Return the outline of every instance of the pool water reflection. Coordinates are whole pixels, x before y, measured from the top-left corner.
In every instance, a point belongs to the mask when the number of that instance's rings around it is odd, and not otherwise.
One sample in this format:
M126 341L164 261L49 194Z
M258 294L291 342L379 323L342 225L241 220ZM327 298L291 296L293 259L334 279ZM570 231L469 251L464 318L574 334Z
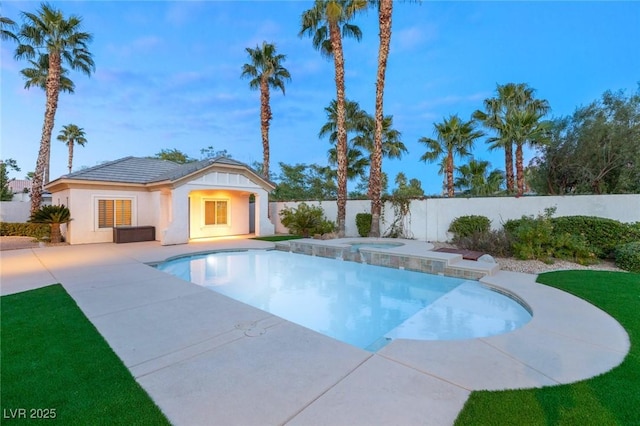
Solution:
M505 295L486 289L476 282L460 279L278 251L249 251L216 253L176 259L157 265L159 269L326 335L364 349L375 351L395 338L434 340L464 339L498 334L515 330L530 320L531 316L523 306Z

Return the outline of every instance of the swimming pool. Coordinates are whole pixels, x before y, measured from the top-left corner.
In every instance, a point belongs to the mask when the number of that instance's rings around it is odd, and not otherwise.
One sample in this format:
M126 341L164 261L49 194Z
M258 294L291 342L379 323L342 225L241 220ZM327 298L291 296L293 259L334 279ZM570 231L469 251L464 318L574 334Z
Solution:
M370 351L375 351L394 339L449 340L482 337L509 332L527 323L531 318L529 311L513 299L484 287L477 282L461 279L279 251L247 251L204 254L175 259L157 265L158 269L334 338Z

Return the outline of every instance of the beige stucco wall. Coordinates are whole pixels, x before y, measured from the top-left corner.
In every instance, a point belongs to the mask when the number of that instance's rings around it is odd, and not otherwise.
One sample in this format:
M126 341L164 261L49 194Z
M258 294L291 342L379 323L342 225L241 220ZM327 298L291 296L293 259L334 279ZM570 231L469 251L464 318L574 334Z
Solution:
M468 215L482 215L490 218L492 229L500 229L505 221L531 215L543 214L545 208L556 207L555 217L579 215L608 218L628 223L640 222L640 194L616 194L611 195L543 196L511 197L455 198L439 198L419 200L413 200L410 205L411 214L406 223L411 233L410 237L418 240L435 241L447 241L453 237L448 231L451 222L458 217ZM370 200L348 200L346 208L345 235L351 237L358 235L355 219L356 213L370 213ZM282 225L279 215L280 210L289 207L296 207L300 202L275 202L270 204L271 216L277 233L288 233L287 228ZM335 201L325 201L321 203L314 201L305 201L309 205L321 205L328 219L335 221L337 216L337 205ZM384 206L381 228L383 234L387 231L394 217L393 206L388 201Z
M268 206L268 193L262 187L241 174L229 172L212 172L201 176L175 188L170 192L163 190L158 194L160 211L156 236L163 245L182 244L192 239L232 235L249 234L249 196L253 193L256 197L255 235L272 235L274 231L274 225L267 216ZM202 198L215 198L228 199L230 203L230 220L228 225L216 226L204 226L202 216Z
M190 218L189 235L191 239L232 235L249 234L249 194L245 192L232 191L228 190L198 190L191 192L189 196L190 214ZM205 199L225 200L228 201L228 223L223 225L204 225L204 208L203 204Z
M52 204L64 204L68 206L73 220L69 224L66 237L70 244L113 242L113 228L97 228L97 211L96 206L98 198L127 198L132 200L132 225L137 226L149 225L157 226L158 218L157 210L153 201L154 194L146 191L120 189L116 190L96 189L69 189L53 193Z
M97 224L97 198L128 198L132 200L132 226L154 226L156 230L156 238L164 245L183 244L192 239L211 237L248 234L250 229L249 218L249 197L253 193L256 197L255 235L273 235L274 226L267 216L268 206L268 193L264 188L241 173L229 170L218 170L202 174L186 182L178 182L175 187L165 185L148 188L133 188L121 187L94 189L85 187L61 190L54 194L53 204L66 204L70 209L73 220L67 232L67 241L73 244L113 242L113 228L98 229ZM225 199L229 201L229 221L228 225L204 226L203 215L203 198Z

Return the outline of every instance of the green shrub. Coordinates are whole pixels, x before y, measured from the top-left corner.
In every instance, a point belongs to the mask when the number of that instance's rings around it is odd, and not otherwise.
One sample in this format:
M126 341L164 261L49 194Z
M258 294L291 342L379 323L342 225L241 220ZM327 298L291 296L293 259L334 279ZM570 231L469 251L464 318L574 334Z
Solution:
M299 235L306 237L317 234L324 234L334 232L336 228L335 223L326 219L322 208L318 206L310 206L305 203L300 203L297 208L285 208L280 211L280 215L282 224L289 229L289 233Z
M72 220L69 209L63 205L46 205L41 207L31 215L29 222L36 223L49 224L51 229L50 234L51 243L59 243L62 241L61 228L61 224L67 223Z
M531 216L524 216L520 219L507 221L504 225L505 232L513 240L512 247L514 256L520 259L535 259L550 263L552 258L567 259L582 264L590 264L596 262L596 255L583 234L575 234L556 228L555 221L551 218L556 208L548 208L543 215L539 215L535 218Z
M514 239L512 247L515 257L522 260L535 259L549 262L553 254L553 228L547 216L539 216L536 218L523 216L519 224L511 234Z
M491 230L488 232L475 232L474 234L456 239L455 243L459 247L465 249L483 252L498 257L510 257L513 255L512 248L512 243L510 235L503 230Z
M597 257L593 250L589 246L583 236L579 235L572 235L568 233L558 234L554 232L553 247L553 256L556 258L570 260L579 264L585 265L597 263Z
M356 225L358 230L358 234L362 237L366 237L369 235L371 228L372 215L369 213L357 213L356 216Z
M504 223L503 224L503 228L506 233L512 236L515 235L515 231L529 218L523 216L523 218L519 219L512 219L508 220Z
M28 223L16 223L0 222L0 236L23 236L32 237L39 240L48 239L50 238L50 226L46 224Z
M600 258L613 258L617 246L630 242L640 240L640 227L635 224L626 224L615 220L590 216L566 216L552 219L554 231L560 233L566 233L578 236L582 236L592 251Z
M640 272L640 241L629 242L618 247L615 252L615 261L616 265L622 269L633 272Z
M459 238L471 236L476 233L485 233L489 231L490 227L490 221L486 216L472 215L467 216L462 216L453 220L448 230L450 232L454 234L454 240Z

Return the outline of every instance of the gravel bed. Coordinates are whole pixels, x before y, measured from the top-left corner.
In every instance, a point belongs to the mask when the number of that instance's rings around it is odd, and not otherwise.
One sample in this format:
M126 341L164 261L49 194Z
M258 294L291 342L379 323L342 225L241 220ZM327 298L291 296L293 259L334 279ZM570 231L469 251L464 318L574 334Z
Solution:
M501 270L534 274L559 270L594 270L617 271L625 271L615 266L614 262L600 260L599 263L591 265L582 265L564 260L554 259L553 263L549 264L536 260L520 260L513 258L500 258L496 257L495 259L498 263ZM444 242L431 242L435 249L443 247L452 248L457 248L455 245Z
M613 262L600 260L600 263L591 265L583 265L563 260L554 259L553 263L549 264L536 260L519 260L512 258L496 258L501 270L537 274L545 272L560 270L594 270L617 271L624 271L616 266Z
M0 251L37 248L43 246L37 240L32 237L10 236L0 236ZM54 246L69 245L66 243L60 243L56 244L50 243L45 243L44 246L49 247Z

